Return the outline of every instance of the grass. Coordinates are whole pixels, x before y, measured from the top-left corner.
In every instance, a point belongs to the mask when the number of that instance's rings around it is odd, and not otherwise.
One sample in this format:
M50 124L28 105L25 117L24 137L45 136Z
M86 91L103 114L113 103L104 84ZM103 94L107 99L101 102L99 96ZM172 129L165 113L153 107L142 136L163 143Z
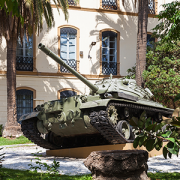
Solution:
M1 168L0 171L0 179L3 180L92 180L92 179L91 175L71 176L65 175L52 175L44 173L37 173L27 170L18 170L3 168ZM148 177L152 178L150 179L153 180L180 180L180 173L148 173Z
M7 145L22 144L33 143L25 137L23 136L21 136L17 138L6 138L0 137L0 146Z
M92 179L91 175L76 176L58 175L53 175L42 173L36 173L31 171L25 170L26 171L21 170L17 170L4 168L1 168L0 171L0 179L3 180L49 180L47 179L52 180L92 180Z
M150 179L153 180L180 180L180 173L175 173L177 172L171 173L160 173L156 172L158 173L148 173L148 177L152 178Z
M51 179L52 180L92 180L92 179L91 175L76 176L60 175L52 175L44 173L37 173L27 170L16 170L4 168L0 168L0 179L3 180L45 180ZM148 173L148 177L152 178L150 179L153 180L180 180L180 173L162 173L156 172L158 173ZM23 136L21 136L17 138L6 138L0 137L0 146L5 145L24 144L33 143L25 137Z

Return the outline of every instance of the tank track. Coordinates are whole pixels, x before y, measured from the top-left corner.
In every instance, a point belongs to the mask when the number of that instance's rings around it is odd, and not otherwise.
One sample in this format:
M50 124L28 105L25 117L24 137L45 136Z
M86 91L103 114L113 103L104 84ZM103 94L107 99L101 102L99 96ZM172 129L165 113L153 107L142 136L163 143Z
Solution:
M47 141L41 137L41 133L38 130L36 126L36 121L37 121L35 117L34 119L30 119L28 120L22 121L21 128L24 135L26 137L33 142L39 146L40 146L47 149L58 149L60 148Z
M90 113L90 121L91 125L95 127L111 144L120 144L133 142L133 140L128 140L123 137L123 135L118 132L111 124L108 118L108 114L107 109L105 110L94 111ZM156 113L161 112L159 113L165 114L168 116L172 114L172 112L166 110L150 107L138 105L127 103L110 103L108 104L119 108L126 107L130 108L131 111L139 110L146 111L149 113L155 112Z
M61 146L57 146L50 141L49 138L46 140L40 135L42 135L38 130L36 125L37 121L37 119L35 118L27 120L23 121L22 120L21 128L24 135L26 137L33 142L39 146L44 148L47 149L53 150L56 149L63 149L79 147L89 146L93 146L109 144L109 142L100 134L93 134L92 136L90 135L86 137L88 142L86 145L85 145L81 143L80 144L80 140L77 144L72 145L72 141L76 142L74 141L76 140L72 138L77 138L79 137L65 138L66 143L62 143ZM80 138L83 136L79 136Z

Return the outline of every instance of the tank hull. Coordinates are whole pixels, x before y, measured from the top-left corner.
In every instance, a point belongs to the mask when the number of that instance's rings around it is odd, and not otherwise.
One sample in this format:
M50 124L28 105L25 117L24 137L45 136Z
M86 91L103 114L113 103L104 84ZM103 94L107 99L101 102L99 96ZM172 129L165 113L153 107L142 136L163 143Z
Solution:
M168 117L173 113L173 109L165 108L159 104L152 101L147 100L145 104L145 100L133 101L122 99L117 99L113 98L109 99L99 99L98 100L96 96L92 104L92 99L88 102L77 101L78 98L82 100L81 96L77 97L71 97L64 101L56 100L53 106L51 105L51 109L50 110L46 104L42 107L48 109L41 109L41 111L33 112L29 114L24 115L19 119L22 123L22 131L26 133L23 134L38 145L50 149L58 149L79 147L88 146L126 143L133 142L134 136L131 126L130 133L128 140L117 128L118 123L124 121L129 123L131 117L139 117L143 111L146 111L147 116L152 118L153 121L158 121L156 117L159 112L164 116ZM124 115L124 110L125 108L129 110L130 114L127 118ZM41 134L46 134L46 139L42 138ZM68 105L71 101L71 107L67 108L66 102ZM26 131L28 127L31 127L31 130ZM62 107L65 107L64 110L59 106L60 103ZM72 107L72 101L76 101ZM113 115L108 111L112 111L114 113ZM56 106L60 109L58 110L54 106ZM57 116L61 114L61 117ZM33 127L35 129L32 131Z

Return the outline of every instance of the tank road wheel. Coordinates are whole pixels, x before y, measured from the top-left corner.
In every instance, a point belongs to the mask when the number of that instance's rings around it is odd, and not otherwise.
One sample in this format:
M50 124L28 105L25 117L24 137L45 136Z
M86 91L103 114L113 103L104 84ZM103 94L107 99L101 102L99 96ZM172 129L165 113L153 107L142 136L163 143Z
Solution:
M129 124L126 120L122 120L120 121L119 121L116 127L116 130L120 133L128 140L130 138L131 134L131 128Z
M116 106L110 105L109 105L107 109L108 115L109 120L110 122L113 126L117 126L118 119L118 115L117 110L115 107Z

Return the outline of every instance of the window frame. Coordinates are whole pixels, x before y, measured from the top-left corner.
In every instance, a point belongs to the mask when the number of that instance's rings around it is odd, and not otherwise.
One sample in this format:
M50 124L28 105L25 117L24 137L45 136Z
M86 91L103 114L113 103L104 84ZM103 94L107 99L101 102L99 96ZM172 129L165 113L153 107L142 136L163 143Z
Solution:
M61 44L61 40L60 42L61 37L60 30L63 28L71 28L76 30L77 31L76 42L76 53L75 51L76 55L76 69L78 73L79 71L79 61L80 63L79 56L79 44L80 32L79 28L76 27L71 25L61 25L63 26L59 26L57 29L58 35L58 55L60 58L60 52ZM61 72L61 66L62 65L58 64L58 73L60 73L65 74L63 73L65 72ZM64 73L66 74L68 74L68 73Z
M33 61L33 70L31 71L27 71L30 72L37 72L36 65L36 37L35 30L33 27L33 32L32 36L33 42L33 48L32 46L33 50L32 48L33 52L33 57L32 55ZM24 71L22 70L15 70L18 71ZM23 38L24 40L24 37Z
M117 34L116 41L116 51L117 49L116 53L116 57L117 69L117 74L112 76L120 76L120 32L114 29L106 28L108 29L104 29L99 32L100 46L100 75L104 75L102 72L102 62L103 64L102 57L102 33L108 31L115 32Z

